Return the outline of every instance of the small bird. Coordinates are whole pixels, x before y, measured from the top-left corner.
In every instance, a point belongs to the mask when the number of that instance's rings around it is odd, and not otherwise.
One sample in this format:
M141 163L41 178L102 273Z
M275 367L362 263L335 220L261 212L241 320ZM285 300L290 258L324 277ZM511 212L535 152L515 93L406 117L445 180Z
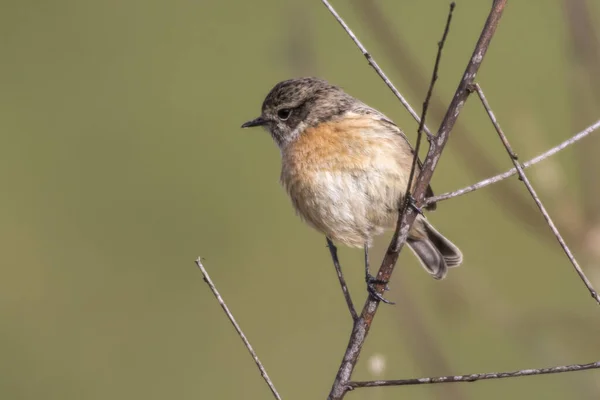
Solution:
M374 291L373 283L380 283L369 273L368 250L375 236L395 227L399 211L403 206L414 155L414 151L407 138L400 128L384 115L322 79L306 77L287 80L277 83L264 99L261 116L243 124L242 128L261 126L269 132L280 150L282 161L280 181L288 193L298 215L310 225L330 239L352 247L363 247L365 252L365 273L369 292L381 300L385 300ZM421 213L416 219L409 234L407 243L425 269L436 279L444 279L448 268L460 265L463 258L461 251L433 227ZM427 195L432 197L433 193L429 186ZM435 209L435 204L430 204L427 209Z

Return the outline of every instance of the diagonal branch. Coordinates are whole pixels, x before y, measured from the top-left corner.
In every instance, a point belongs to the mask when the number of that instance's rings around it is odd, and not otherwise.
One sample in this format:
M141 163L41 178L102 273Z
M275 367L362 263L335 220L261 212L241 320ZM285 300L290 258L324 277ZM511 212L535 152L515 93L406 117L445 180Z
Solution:
M501 174L488 178L470 186L454 191L431 197L426 199L426 204L434 203L463 195L501 181L517 174L517 168L512 168L512 169ZM575 143L592 133L600 129L600 119L594 123L565 141L521 165L523 168L527 168L542 161Z
M417 378L393 380L361 381L349 382L348 385L350 389L370 387L414 385L425 384L446 383L469 382L484 380L508 378L549 374L571 372L594 369L600 368L600 361L584 364L577 364L537 369L527 369L509 372L491 373L477 373L465 375L457 375L434 377Z
M518 161L518 157L513 151L493 112L492 111L486 98L479 84L475 84L474 87L486 111L500 138L519 174L520 180L522 180L548 224L563 250L571 262L575 270L596 302L600 305L600 297L583 271L576 260L570 249L567 245L538 196L527 177L522 167Z
M470 60L436 136L430 142L430 147L415 185L414 196L417 206L423 203L427 187L454 125L463 106L470 93L469 89L482 62L499 22L507 0L494 0L489 14ZM359 319L355 324L346 351L329 395L329 400L338 400L343 398L349 389L348 384L379 305L379 301L370 296L365 303ZM406 207L399 217L392 241L389 246L377 276L378 280L384 282L389 281L402 248L417 214L413 207ZM355 42L364 54L369 55L358 41L341 18L326 0L321 0ZM380 284L376 287L380 294L384 291L385 284ZM375 65L370 56L366 56L371 65Z
M404 97L396 88L374 59L367 50L354 33L327 0L322 0L323 3L346 32L359 49L368 62L371 66L399 100L401 103L415 120L420 123L420 119L419 116ZM432 133L427 126L424 126L424 130L428 137L432 137Z
M202 263L201 256L195 262L202 274L204 280L207 284L228 318L233 325L238 334L254 360L263 378L269 387L273 395L277 400L281 400L280 396L253 348L238 324L216 288Z
M384 55L391 61L391 65L399 76L403 77L408 89L418 94L425 92L428 80L423 72L423 68L409 48L406 41L410 36L402 35L402 29L398 30L393 29L388 18L379 1L369 0L352 0L351 2L356 8L358 13L384 51ZM454 137L453 146L461 156L459 160L466 165L468 173L476 173L477 177L493 175L497 169L495 163L490 160L485 149L474 140L475 134L468 124L457 121L455 129L462 133ZM511 187L505 188L492 188L493 195L500 205L522 222L527 222L529 226L533 226L533 217L532 208L525 197ZM434 95L431 99L428 113L438 120L442 119L447 109L447 102L440 97Z

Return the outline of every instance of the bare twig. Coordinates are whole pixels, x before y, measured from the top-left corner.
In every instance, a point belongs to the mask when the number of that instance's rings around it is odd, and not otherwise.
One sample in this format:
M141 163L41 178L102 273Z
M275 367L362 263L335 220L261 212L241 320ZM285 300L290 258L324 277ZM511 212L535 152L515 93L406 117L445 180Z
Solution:
M326 236L327 243L332 259L342 290L345 300L353 321L357 321L358 316L352 300L344 277L341 268L337 252L337 248L330 239Z
M451 2L449 11L442 39L438 43L438 49L430 83L426 97L423 103L422 112L417 133L417 138L413 160L406 190L407 199L411 192L413 180L419 159L419 153L423 130L425 123L430 100L433 92L434 85L438 78L438 73L442 52L449 30L452 18L453 11L455 7L455 3ZM432 135L428 135L429 140L433 139Z
M579 265L574 256L561 235L531 184L518 160L517 156L513 151L493 112L492 111L486 98L479 84L475 84L474 87L489 117L506 149L509 154L514 165L518 172L520 178L523 182L534 200L540 211L543 215L549 226L563 250L571 262L575 270L596 302L600 305L600 297L587 277Z
M391 386L417 385L422 384L448 383L465 382L473 382L483 380L497 379L539 375L587 370L600 368L600 361L587 364L577 364L537 369L527 369L509 372L489 373L479 373L464 375L457 375L434 377L414 378L410 379L390 380L364 381L349 382L348 386L351 390L357 388Z
M402 30L393 29L385 12L381 7L381 2L370 0L352 0L355 7L379 45L383 48L385 54L391 61L391 67L396 69L396 74L404 78L405 85L415 94L420 95L427 90L429 79L423 73L424 69L416 59L406 42L410 38L402 36ZM453 138L453 146L462 156L458 159L465 164L468 172L473 174L478 178L493 175L498 169L485 150L477 141L472 139L475 135L468 124L463 123L459 120L455 125L454 130L462 133ZM499 205L505 208L507 212L514 214L518 221L524 222L529 226L535 226L532 221L535 217L531 206L525 197L512 187L505 187L499 188L493 187L492 192ZM428 114L436 120L441 120L447 111L447 102L439 96L434 95L431 99Z
M401 103L415 120L420 123L420 119L419 116L403 96L396 88L391 81L379 66L374 59L345 22L330 4L327 0L322 0L322 2L346 32L356 45L372 67L399 100ZM429 138L433 135L427 126L424 126L424 130Z
M517 168L512 168L512 169L501 174L488 178L470 186L451 192L431 197L426 199L426 204L438 202L463 195L503 180L517 174ZM522 164L522 168L527 168L557 153L567 147L577 142L600 128L600 119L572 137L532 159Z
M470 93L469 89L482 62L506 4L506 0L494 0L492 7L470 60L436 136L430 142L430 147L415 185L413 195L418 207L423 202L426 190L442 152L447 142L449 135L464 104ZM359 319L355 324L346 351L329 395L330 400L342 399L348 390L348 384L379 305L379 301L370 295L364 306ZM378 280L384 282L389 281L401 250L407 238L411 227L417 215L416 210L408 206L399 218L392 241L389 246L377 276ZM322 1L342 26L358 45L360 44L344 22L326 0ZM379 293L383 292L385 285L381 284L376 286ZM361 44L360 47L363 54L368 54Z
M418 129L413 161L405 193L407 201L412 201L412 197L411 193L413 181L419 162L419 154L423 131L431 98L435 84L438 79L438 74L442 53L450 28L453 12L456 5L453 1L450 6L442 38L438 43L438 49L430 82L425 99L422 106L422 111ZM440 350L439 350L424 326L424 323L415 310L409 297L405 291L400 288L400 296L404 298L402 302L405 306L405 310L408 311L407 316L410 320L410 324L415 330L414 338L419 345L415 346L413 345L409 346L413 353L418 353L426 347L428 355L426 359L434 360L436 365L445 365L445 360ZM441 398L448 399L461 397L445 391ZM417 357L420 363L426 362L425 358L421 357ZM428 136L428 141L435 138L432 136ZM406 206L410 203L405 203L405 207L402 211L404 214Z
M238 334L254 360L263 378L269 387L273 395L277 400L281 400L280 396L253 348L238 324L216 288L202 263L201 256L195 262L203 275L203 279L207 284L228 318L233 325Z

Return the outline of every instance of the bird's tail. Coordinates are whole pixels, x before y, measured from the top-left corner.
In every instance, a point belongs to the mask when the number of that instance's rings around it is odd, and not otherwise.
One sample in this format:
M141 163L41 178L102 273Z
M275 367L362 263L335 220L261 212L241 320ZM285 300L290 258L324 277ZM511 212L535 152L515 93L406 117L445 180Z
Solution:
M425 269L436 279L443 279L447 272L448 267L453 267L458 266L462 263L463 257L461 251L450 241L436 230L424 217L420 217L415 223L413 230L418 230L418 235L411 235L406 242L415 254Z

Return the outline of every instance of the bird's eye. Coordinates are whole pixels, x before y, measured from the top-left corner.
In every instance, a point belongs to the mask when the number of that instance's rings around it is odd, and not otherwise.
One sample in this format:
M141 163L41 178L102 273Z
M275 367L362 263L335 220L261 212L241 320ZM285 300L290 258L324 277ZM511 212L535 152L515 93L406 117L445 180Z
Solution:
M283 121L287 120L291 114L291 109L284 108L279 110L278 110L277 114L279 119Z

